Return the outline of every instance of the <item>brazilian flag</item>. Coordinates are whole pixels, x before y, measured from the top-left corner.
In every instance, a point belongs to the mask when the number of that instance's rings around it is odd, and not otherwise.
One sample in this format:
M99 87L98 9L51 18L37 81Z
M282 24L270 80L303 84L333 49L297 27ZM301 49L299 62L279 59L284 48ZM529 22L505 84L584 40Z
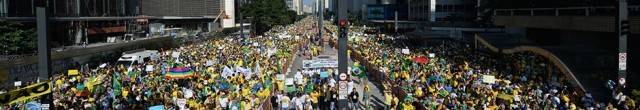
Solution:
M390 73L391 77L390 77L392 81L395 81L395 74L397 73L393 72L390 72L391 74Z
M313 83L309 83L306 85L306 89L308 93L312 93L313 92L313 88L314 84Z
M120 82L118 80L122 79L118 76L114 76L113 83L114 95L119 96L122 94L121 87L122 89L122 86Z
M352 68L352 72L351 70L353 76L358 76L359 78L363 78L366 74L365 70L367 70L362 66L354 64L351 68Z
M382 57L382 62L383 64L387 64L387 61L386 63L387 59L388 53L387 51L384 51ZM384 44L384 43L383 42L383 44Z
M402 59L402 69L405 70L409 70L409 68L411 64L408 60L404 59L403 61Z

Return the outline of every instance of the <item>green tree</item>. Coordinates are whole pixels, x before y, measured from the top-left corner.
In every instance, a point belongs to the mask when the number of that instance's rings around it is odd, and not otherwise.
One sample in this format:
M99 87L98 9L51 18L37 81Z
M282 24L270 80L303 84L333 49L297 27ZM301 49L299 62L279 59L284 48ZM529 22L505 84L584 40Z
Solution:
M458 21L462 21L463 17L461 16L457 13L451 13L445 17L447 20L448 21L450 21L450 23L454 23Z
M328 9L326 9L325 11L324 9L323 16L325 20L327 20L331 19L333 15L334 17L335 13L328 11Z
M21 24L16 22L9 22L3 19L0 19L0 54L3 55L20 55L35 54L37 45L36 43L37 39L35 29L22 29L25 27Z
M241 12L247 17L253 17L252 23L255 28L255 32L260 33L266 32L268 30L277 25L284 25L293 23L297 16L294 11L290 11L286 4L284 0L252 0L245 4L241 8Z

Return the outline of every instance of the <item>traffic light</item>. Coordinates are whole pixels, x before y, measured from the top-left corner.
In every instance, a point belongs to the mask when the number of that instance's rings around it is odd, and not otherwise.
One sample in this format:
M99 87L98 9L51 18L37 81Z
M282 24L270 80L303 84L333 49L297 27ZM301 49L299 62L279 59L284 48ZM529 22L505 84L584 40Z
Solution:
M347 22L344 20L340 20L339 25L340 25L339 30L339 37L344 38L342 37L346 38L348 35L347 28L348 22Z

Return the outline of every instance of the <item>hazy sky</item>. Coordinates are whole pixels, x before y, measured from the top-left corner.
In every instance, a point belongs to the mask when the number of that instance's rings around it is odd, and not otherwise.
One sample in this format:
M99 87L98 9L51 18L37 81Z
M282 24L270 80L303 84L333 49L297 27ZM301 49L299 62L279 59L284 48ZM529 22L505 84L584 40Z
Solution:
M317 0L303 0L303 5L313 5L313 3Z

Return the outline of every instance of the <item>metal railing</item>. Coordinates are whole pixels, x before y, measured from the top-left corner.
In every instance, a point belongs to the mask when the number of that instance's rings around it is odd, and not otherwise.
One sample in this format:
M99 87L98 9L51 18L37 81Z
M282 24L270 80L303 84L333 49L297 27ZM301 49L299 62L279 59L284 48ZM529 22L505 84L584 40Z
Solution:
M36 54L28 54L24 55L0 55L0 61L9 60L17 59L31 56L33 56Z
M614 6L607 6L603 7L574 7L552 8L535 8L513 9L498 9L494 10L494 16L609 16L616 15L617 11ZM640 15L640 6L628 6L629 14L630 15Z

